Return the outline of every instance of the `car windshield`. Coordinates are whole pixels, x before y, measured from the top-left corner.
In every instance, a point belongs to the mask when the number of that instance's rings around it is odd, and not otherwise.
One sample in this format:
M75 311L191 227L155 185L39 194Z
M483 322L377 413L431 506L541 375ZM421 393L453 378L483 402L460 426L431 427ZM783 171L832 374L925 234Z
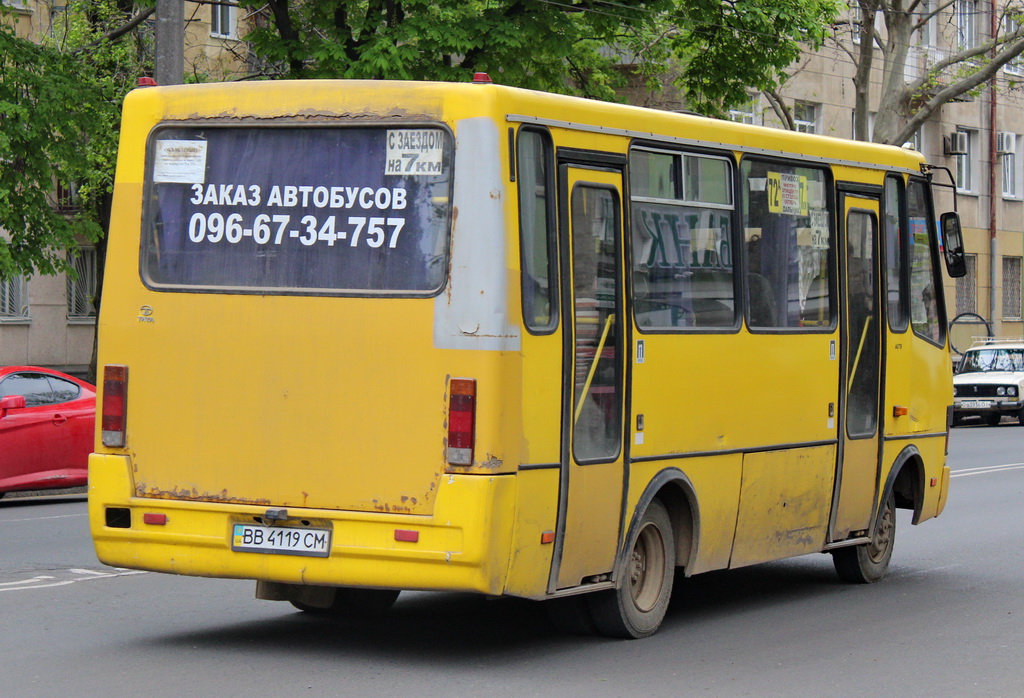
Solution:
M1024 371L1024 349L1002 349L989 348L969 351L965 354L958 373Z

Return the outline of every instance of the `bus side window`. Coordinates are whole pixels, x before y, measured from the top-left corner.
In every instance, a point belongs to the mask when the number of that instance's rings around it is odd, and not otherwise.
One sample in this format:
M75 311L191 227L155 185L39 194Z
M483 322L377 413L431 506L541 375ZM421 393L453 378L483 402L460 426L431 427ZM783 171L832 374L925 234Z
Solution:
M885 288L887 300L887 311L889 326L893 332L905 332L908 326L908 267L906 263L908 244L906 206L906 195L902 177L886 176L883 212L885 267Z
M834 246L827 193L830 186L826 170L745 158L742 164L742 178L747 320L749 327L760 329L830 328L834 326L834 309L831 276L834 265Z
M521 286L523 319L527 329L536 333L546 333L554 330L558 323L558 289L556 264L556 239L553 168L553 151L550 136L546 131L524 128L519 131L517 150L521 262Z
M937 277L937 270L931 242L932 232L935 228L934 218L931 212L927 184L920 180L911 180L907 188L908 220L910 251L908 260L910 273L910 322L916 334L936 344L943 344L945 322L936 291L941 282Z
M733 164L729 158L643 147L631 149L630 156L632 282L636 323L643 330L674 330L684 328L734 328L737 323L733 261Z

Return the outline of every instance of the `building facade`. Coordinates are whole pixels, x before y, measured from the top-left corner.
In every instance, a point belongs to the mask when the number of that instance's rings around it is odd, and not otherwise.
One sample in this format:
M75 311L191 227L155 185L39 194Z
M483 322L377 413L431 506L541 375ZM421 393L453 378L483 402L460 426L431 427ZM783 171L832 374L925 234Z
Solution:
M950 184L938 194L937 210L959 210L968 256L968 274L961 279L946 279L945 290L948 319L961 317L950 335L957 349L969 347L972 335L991 333L1000 337L1024 337L1022 312L1022 261L1024 257L1024 90L1024 57L1007 63L979 87L939 108L906 143L922 152L932 165L948 168L950 174L935 172L935 181ZM849 30L837 32L835 42L803 57L782 92L799 130L841 137L853 137L855 59L860 46L855 28L860 12L851 12ZM1003 2L989 3L976 0L955 0L949 4L923 0L913 18L919 27L913 34L903 81L908 84L922 76L930 66L1017 29L1018 23L1009 13L1014 6ZM762 118L765 125L782 126L782 121L768 99L762 96L752 101L753 108L733 118ZM877 45L870 87L871 123L882 92L882 50ZM936 91L958 76L938 79L932 89ZM987 53L973 60L977 67L988 61ZM879 15L875 26L884 25ZM884 28L879 39L885 42Z
M98 263L97 250L85 244L73 262L77 272L75 280L65 276L0 277L0 365L42 365L80 376L87 374L92 355L95 336L96 310L93 300L96 294ZM200 82L238 79L249 75L251 64L249 47L240 37L251 20L245 12L233 4L185 1L184 6L185 82ZM66 19L67 0L0 0L13 11L6 21L13 23L17 36L38 42L61 35ZM151 15L140 28L137 40L141 52L151 60L154 43L154 20ZM71 212L74 206L74 192L57 191L54 204Z
M992 333L998 336L1024 336L1021 287L1024 282L1024 91L1024 58L1009 62L978 89L938 109L910 140L909 146L922 151L930 163L947 168L950 174L936 173L937 182L948 178L950 187L938 196L938 211L952 210L955 202L963 220L969 273L959 280L945 279L948 318L979 318L987 324L961 324L952 335L961 350L972 334ZM90 301L95 291L96 254L87 247L78 262L80 274L76 282L62 278L0 279L0 364L36 363L81 373L90 361L96 312ZM839 26L834 40L818 51L806 52L790 70L791 76L777 96L751 95L751 102L732 111L733 120L786 128L779 102L788 109L793 129L844 138L854 137L855 58L860 48L859 11L853 10ZM1018 27L1004 1L955 0L950 4L924 0L918 5L904 80L909 83L923 74L929 66ZM245 29L260 19L227 2L185 2L185 80L198 82L244 78L257 66L244 39ZM35 39L52 32L64 6L40 0L1 0L17 10L17 33ZM628 99L635 103L667 109L684 109L684 99L668 90L659 93L631 92ZM869 123L882 94L882 48L875 45L875 66L869 89ZM884 26L879 15L880 41L885 42Z

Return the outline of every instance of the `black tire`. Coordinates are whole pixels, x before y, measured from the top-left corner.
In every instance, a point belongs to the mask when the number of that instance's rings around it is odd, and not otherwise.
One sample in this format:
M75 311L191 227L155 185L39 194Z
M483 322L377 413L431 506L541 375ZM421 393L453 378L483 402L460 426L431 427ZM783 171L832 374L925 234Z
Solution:
M626 558L615 589L591 594L587 597L597 630L605 636L635 639L650 636L657 630L665 616L671 595L674 576L675 550L673 531L668 513L663 504L655 498L650 504L629 540Z
M597 633L597 628L595 624L588 600L584 595L578 595L543 601L545 611L552 625L561 632L574 635L593 635Z
M833 562L838 575L845 582L862 584L879 582L886 573L892 556L896 532L895 499L893 493L890 491L881 510L869 543L864 545L841 548L832 551Z
M367 618L378 616L388 611L393 605L400 594L400 590L388 590L339 587L335 589L334 599L329 607L324 608L311 606L302 602L294 600L290 601L295 608L313 615L340 617Z
M984 422L990 426L997 426L1000 424L1002 416L1000 413L991 413L983 417Z

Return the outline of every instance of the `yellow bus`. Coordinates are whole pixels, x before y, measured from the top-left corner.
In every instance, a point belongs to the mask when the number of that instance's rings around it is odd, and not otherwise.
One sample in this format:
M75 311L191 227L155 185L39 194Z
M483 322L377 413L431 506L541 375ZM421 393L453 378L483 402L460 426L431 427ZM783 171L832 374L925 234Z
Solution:
M649 636L662 622L675 577L818 552L830 552L841 578L862 583L881 579L892 555L896 508L911 509L916 524L942 512L950 479L945 457L952 393L940 267L943 257L954 275L963 264L956 214L936 220L928 166L912 151L497 86L482 77L473 84L322 81L215 84L136 89L125 103L99 330L102 414L89 473L90 524L99 558L110 565L179 574L256 580L256 595L313 612L344 614L387 609L401 590L456 590L543 600L561 626L623 637Z

